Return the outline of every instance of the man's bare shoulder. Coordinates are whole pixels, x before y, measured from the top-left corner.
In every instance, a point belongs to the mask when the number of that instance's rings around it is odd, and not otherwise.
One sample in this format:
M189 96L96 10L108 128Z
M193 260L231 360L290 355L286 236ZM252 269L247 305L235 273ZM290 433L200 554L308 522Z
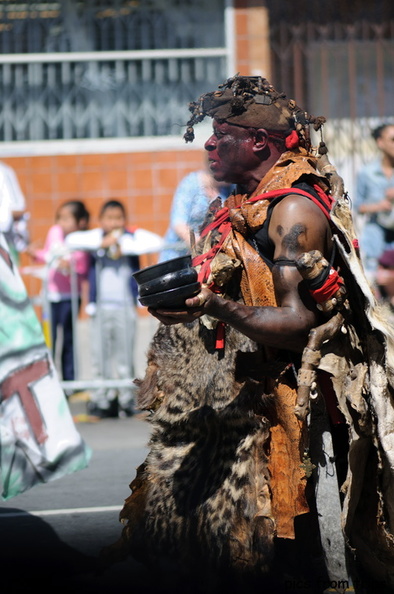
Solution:
M295 195L289 195L274 207L269 226L269 236L276 246L276 253L292 252L307 251L314 249L319 249L325 253L330 235L330 225L326 216L320 208L311 200L306 197Z
M329 228L329 222L327 217L321 208L310 199L305 196L295 195L289 195L284 198L273 208L270 226L272 232L276 225L291 226L295 223L301 223L308 227L320 227L325 229Z

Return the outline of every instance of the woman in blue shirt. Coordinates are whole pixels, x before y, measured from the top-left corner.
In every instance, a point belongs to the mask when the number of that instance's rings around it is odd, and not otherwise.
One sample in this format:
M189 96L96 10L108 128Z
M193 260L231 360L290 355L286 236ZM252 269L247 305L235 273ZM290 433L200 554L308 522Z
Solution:
M365 165L358 175L355 206L356 212L366 217L366 221L360 236L360 244L361 252L367 271L375 272L380 255L389 247L394 247L394 124L383 124L374 130L372 135L382 156Z
M200 227L204 220L210 202L218 197L222 198L222 203L228 197L235 186L231 184L215 182L211 174L203 170L190 173L183 178L177 188L173 200L171 211L169 227L165 235L164 240L168 247L161 252L160 257L160 262L185 255L190 252L190 233L191 229L198 237Z

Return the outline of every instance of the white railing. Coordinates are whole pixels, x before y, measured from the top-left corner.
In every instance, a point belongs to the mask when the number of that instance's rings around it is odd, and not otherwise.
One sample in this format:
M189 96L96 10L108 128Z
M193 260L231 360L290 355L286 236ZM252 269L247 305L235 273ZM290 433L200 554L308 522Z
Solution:
M62 342L61 332L57 347L53 353L54 362L59 372L61 386L65 390L84 390L120 388L133 386L135 377L122 378L116 377L106 377L104 372L103 357L104 337L99 334L96 349L99 354L101 374L98 378L93 376L93 371L90 366L91 353L88 348L92 348L92 342L81 336L79 329L81 322L79 307L80 296L78 295L76 270L71 265L70 274L71 296L71 305L73 336L73 353L75 380L66 380L61 378L61 364L59 352ZM57 259L43 265L35 265L22 267L20 271L23 277L33 277L41 281L41 289L39 295L30 295L30 299L33 305L39 308L41 317L41 323L44 337L48 347L51 351L53 347L52 338L52 321L48 287L49 273ZM137 361L145 356L139 351L140 347L136 342L134 353L128 353L128 359L134 362L134 367L138 366ZM161 249L182 250L187 246L181 243L164 243ZM149 261L152 256L150 264L154 263L157 256L156 252L146 252ZM98 301L96 315L100 320L100 301ZM99 284L99 277L102 269L98 265L97 272L97 284ZM129 332L126 325L125 332ZM82 338L86 344L82 345Z

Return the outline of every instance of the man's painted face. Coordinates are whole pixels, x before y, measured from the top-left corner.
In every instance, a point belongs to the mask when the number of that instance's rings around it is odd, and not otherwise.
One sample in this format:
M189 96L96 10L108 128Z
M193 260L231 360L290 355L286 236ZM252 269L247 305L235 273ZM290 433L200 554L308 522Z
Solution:
M247 182L249 178L248 174L253 167L256 161L256 156L253 150L254 142L253 132L249 129L225 123L219 123L213 120L213 133L209 139L205 142L205 148L208 152L207 156L210 169L215 180L239 184L243 184Z

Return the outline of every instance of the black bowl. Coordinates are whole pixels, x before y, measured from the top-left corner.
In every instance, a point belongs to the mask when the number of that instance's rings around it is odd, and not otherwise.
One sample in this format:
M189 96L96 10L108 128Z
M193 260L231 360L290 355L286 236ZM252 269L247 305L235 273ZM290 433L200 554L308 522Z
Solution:
M165 291L193 283L197 281L198 274L196 269L192 267L188 267L181 270L168 273L160 277L150 280L139 286L139 297L143 297L151 294Z
M184 306L185 300L190 297L197 295L199 293L201 286L199 282L195 282L190 284L168 290L147 295L139 298L141 305L148 307L152 307L156 309L165 307L172 309L176 309Z
M186 255L144 268L134 273L133 277L139 286L152 280L172 272L186 268L191 266L192 259L191 255Z

